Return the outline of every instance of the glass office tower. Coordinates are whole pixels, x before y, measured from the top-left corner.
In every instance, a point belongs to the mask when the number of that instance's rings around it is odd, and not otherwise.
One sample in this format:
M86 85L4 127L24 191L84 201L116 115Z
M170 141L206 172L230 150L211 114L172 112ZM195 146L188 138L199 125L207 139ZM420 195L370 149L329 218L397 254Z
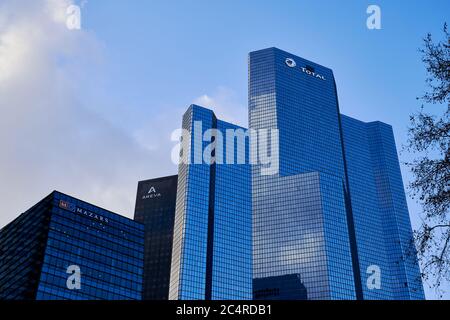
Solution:
M0 300L141 300L143 263L143 243L144 227L139 223L116 214L55 191L2 229L0 233ZM78 268L78 281L72 278ZM73 286L73 281L78 282L80 286Z
M353 120L340 114L335 82L332 70L279 49L271 48L249 53L249 123L251 129L279 129L279 172L273 175L261 175L262 165L252 165L252 185L254 268L254 281L268 278L273 285L274 277L298 276L301 284L305 286L307 299L402 299L423 298L423 291L414 249L411 245L411 229L393 136L389 126L379 123L358 126ZM369 284L374 266L381 270L381 288L375 288ZM297 299L293 288L291 299Z
M362 269L372 262L373 251L379 250L379 256L384 252L384 260L380 266L382 271L382 287L386 288L386 299L406 300L413 299L424 299L424 293L415 249L411 242L413 238L408 211L392 127L381 122L373 122L367 123L342 115L342 124L348 171L353 212L357 241ZM376 291L370 290L365 293L366 297L379 298L373 295Z
M215 129L225 137L227 130L243 132L244 128L217 119L212 111L192 104L183 117L182 127L188 134L183 135L184 146L181 151L181 162L179 167L171 274L169 298L173 300L209 300L252 299L252 291L251 176L249 163L237 164L237 159L248 158L248 147L239 150L238 144L220 143L224 140L210 130ZM206 153L217 159L221 156L229 155L232 150L236 164L207 161L203 157ZM215 146L215 150L207 149L211 144Z
M170 272L172 253L172 246L178 175L170 176L138 182L138 187L134 220L144 224L145 234L144 257L144 273L143 300L167 300L169 292Z

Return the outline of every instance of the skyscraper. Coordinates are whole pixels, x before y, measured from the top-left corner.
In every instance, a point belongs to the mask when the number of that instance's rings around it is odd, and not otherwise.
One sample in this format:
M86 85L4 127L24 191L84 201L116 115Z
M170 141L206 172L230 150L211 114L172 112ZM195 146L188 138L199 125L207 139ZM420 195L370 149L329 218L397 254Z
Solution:
M371 264L380 266L382 275L382 290L385 296L378 296L376 290L364 290L364 297L368 298L403 299L424 299L424 293L415 248L412 242L413 237L396 148L392 127L382 122L374 122L366 123L342 115L342 126L349 182L353 216L355 221L356 239L361 269L366 270ZM374 263L376 251L378 259Z
M270 48L250 53L249 60L249 117L250 129L277 129L279 133L279 172L272 175L261 175L261 164L252 166L252 189L254 264L254 279L260 279L298 275L306 289L308 299L423 299L423 290L414 249L411 244L412 234L392 131L388 125L377 122L365 124L340 114L336 87L333 72L328 68L275 48ZM375 279L380 276L380 287Z
M222 155L233 155L232 161L248 157L248 148L239 149L238 144L221 144L227 133L241 132L245 130L233 124L219 120L212 111L192 104L183 116L182 128L186 131L183 137L184 146L181 151L181 162L179 167L170 286L169 299L194 300L252 299L252 293L251 184L250 166L247 161L242 164L221 163Z
M138 187L134 220L144 224L144 236L145 240L144 249L144 273L143 300L167 300L169 292L170 272L172 253L172 247L177 185L178 175L170 176L138 182Z
M140 300L142 289L143 255L143 225L124 217L55 191L0 230L0 300Z

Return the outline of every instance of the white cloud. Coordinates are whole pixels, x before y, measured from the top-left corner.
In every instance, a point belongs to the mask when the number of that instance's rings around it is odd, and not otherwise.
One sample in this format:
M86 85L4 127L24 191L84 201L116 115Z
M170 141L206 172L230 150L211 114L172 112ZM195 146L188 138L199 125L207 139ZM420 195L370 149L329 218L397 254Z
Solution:
M206 94L194 99L193 103L213 110L215 114L219 119L239 125L243 127L248 127L248 110L246 104L240 102L234 91L224 86L220 86L210 95Z
M164 150L150 150L141 145L132 135L114 126L92 106L81 99L92 83L86 80L101 72L102 54L101 45L95 36L84 30L71 32L65 26L65 9L73 2L68 0L5 0L0 5L0 227L4 225L55 189L125 215L132 216L137 180L173 173L174 168L170 161L170 145ZM102 101L91 101L100 105Z

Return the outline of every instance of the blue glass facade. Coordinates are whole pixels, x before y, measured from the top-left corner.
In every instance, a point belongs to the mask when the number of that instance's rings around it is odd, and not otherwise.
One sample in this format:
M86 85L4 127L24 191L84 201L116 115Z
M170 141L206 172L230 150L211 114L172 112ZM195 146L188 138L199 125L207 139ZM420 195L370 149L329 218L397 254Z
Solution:
M22 214L12 222L0 230L0 300L35 300L37 288L39 284L40 272L44 255L50 217L49 209L51 205L52 198L49 196Z
M261 165L252 165L253 212L254 279L293 274L299 274L306 289L308 299L356 299L354 276L346 210L344 161L339 129L339 115L332 71L298 57L294 58L298 65L294 68L286 65L286 59L294 56L274 48L250 53L249 63L249 116L251 129L279 129L279 157L280 169L277 175L261 176ZM301 71L307 67L324 76L325 81ZM328 130L317 130L322 127Z
M225 138L227 129L243 129L237 126L217 119L212 111L192 104L183 117L183 128L189 132L191 139L182 152L182 160L190 159L181 163L179 169L178 187L174 231L174 236L169 299L192 300L252 299L251 192L250 165L246 164L208 163L203 161L203 151L213 142L218 143L218 138L202 138L209 129L217 129ZM229 148L235 148L235 156L239 157L239 152L245 153L240 155L248 158L248 148L240 151L236 143ZM217 156L222 153L225 159L227 145L221 151L217 143L212 155ZM201 127L197 130L193 129L201 123Z
M298 274L307 291L307 299L423 299L423 291L415 252L411 245L412 234L394 141L391 128L378 122L366 124L340 114L335 82L332 70L276 48L270 48L250 53L249 60L249 120L251 129L279 129L279 173L268 177L261 174L261 165L252 165L252 185L254 264L254 279L279 277ZM371 275L368 271L372 265L381 269L381 288L374 288L368 285Z
M371 156L371 164L374 172L376 191L382 223L389 269L392 281L392 295L393 299L416 300L424 300L424 292L415 248L411 241L413 237L407 204L392 127L382 122L372 122L366 124Z
M16 245L7 240L10 236L23 239L38 234L44 235L39 240L30 245L38 246L40 253L35 255L30 262L30 269L34 275L32 281L22 281L21 286L28 287L28 299L49 300L141 300L143 275L143 242L144 228L141 224L58 192L52 194L18 218L20 227L16 227L17 222L12 222L13 230L8 226L1 230L2 237L6 239L2 244L3 248ZM4 296L3 292L8 292L8 284L13 286L16 279L11 267L29 254L26 246L19 244L8 256L9 261L6 267L9 271L1 274L7 280L0 285L1 297L7 299L22 299L23 297ZM78 266L80 273L80 288L68 288L67 281L71 275L68 271L69 266ZM31 229L21 227L40 217L46 222L37 228Z
M380 122L365 123L347 116L342 116L342 124L353 212L358 248L358 252L361 270L365 271L371 265L377 265L381 268L382 281L381 290L369 290L364 286L364 297L368 299L425 299L415 249L411 242L413 238L395 143L391 126ZM362 276L363 281L368 279L367 273Z
M366 127L364 123L346 116L342 116L342 125L348 176L351 196L352 212L355 228L356 241L358 250L359 266L361 273L362 287L365 299L392 299L392 287L385 247L383 227L383 222L380 215L376 193L375 177L371 165L371 157L368 137ZM380 266L382 283L381 289L377 290L370 290L365 283L370 275L366 271L372 265Z

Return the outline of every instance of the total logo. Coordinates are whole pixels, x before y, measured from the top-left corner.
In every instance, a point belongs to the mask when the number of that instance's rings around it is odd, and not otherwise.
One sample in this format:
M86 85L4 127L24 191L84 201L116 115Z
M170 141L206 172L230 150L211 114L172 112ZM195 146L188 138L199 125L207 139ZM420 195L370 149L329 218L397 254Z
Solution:
M157 192L156 188L153 185L149 190L147 194L143 195L142 199L144 200L149 199L159 198L161 197L161 193Z
M306 67L301 67L302 72L313 77L320 79L324 81L327 79L322 75L319 74L315 72L313 68L305 66ZM297 64L294 59L290 58L288 58L285 60L285 64L289 67L291 68L295 68L297 65Z

